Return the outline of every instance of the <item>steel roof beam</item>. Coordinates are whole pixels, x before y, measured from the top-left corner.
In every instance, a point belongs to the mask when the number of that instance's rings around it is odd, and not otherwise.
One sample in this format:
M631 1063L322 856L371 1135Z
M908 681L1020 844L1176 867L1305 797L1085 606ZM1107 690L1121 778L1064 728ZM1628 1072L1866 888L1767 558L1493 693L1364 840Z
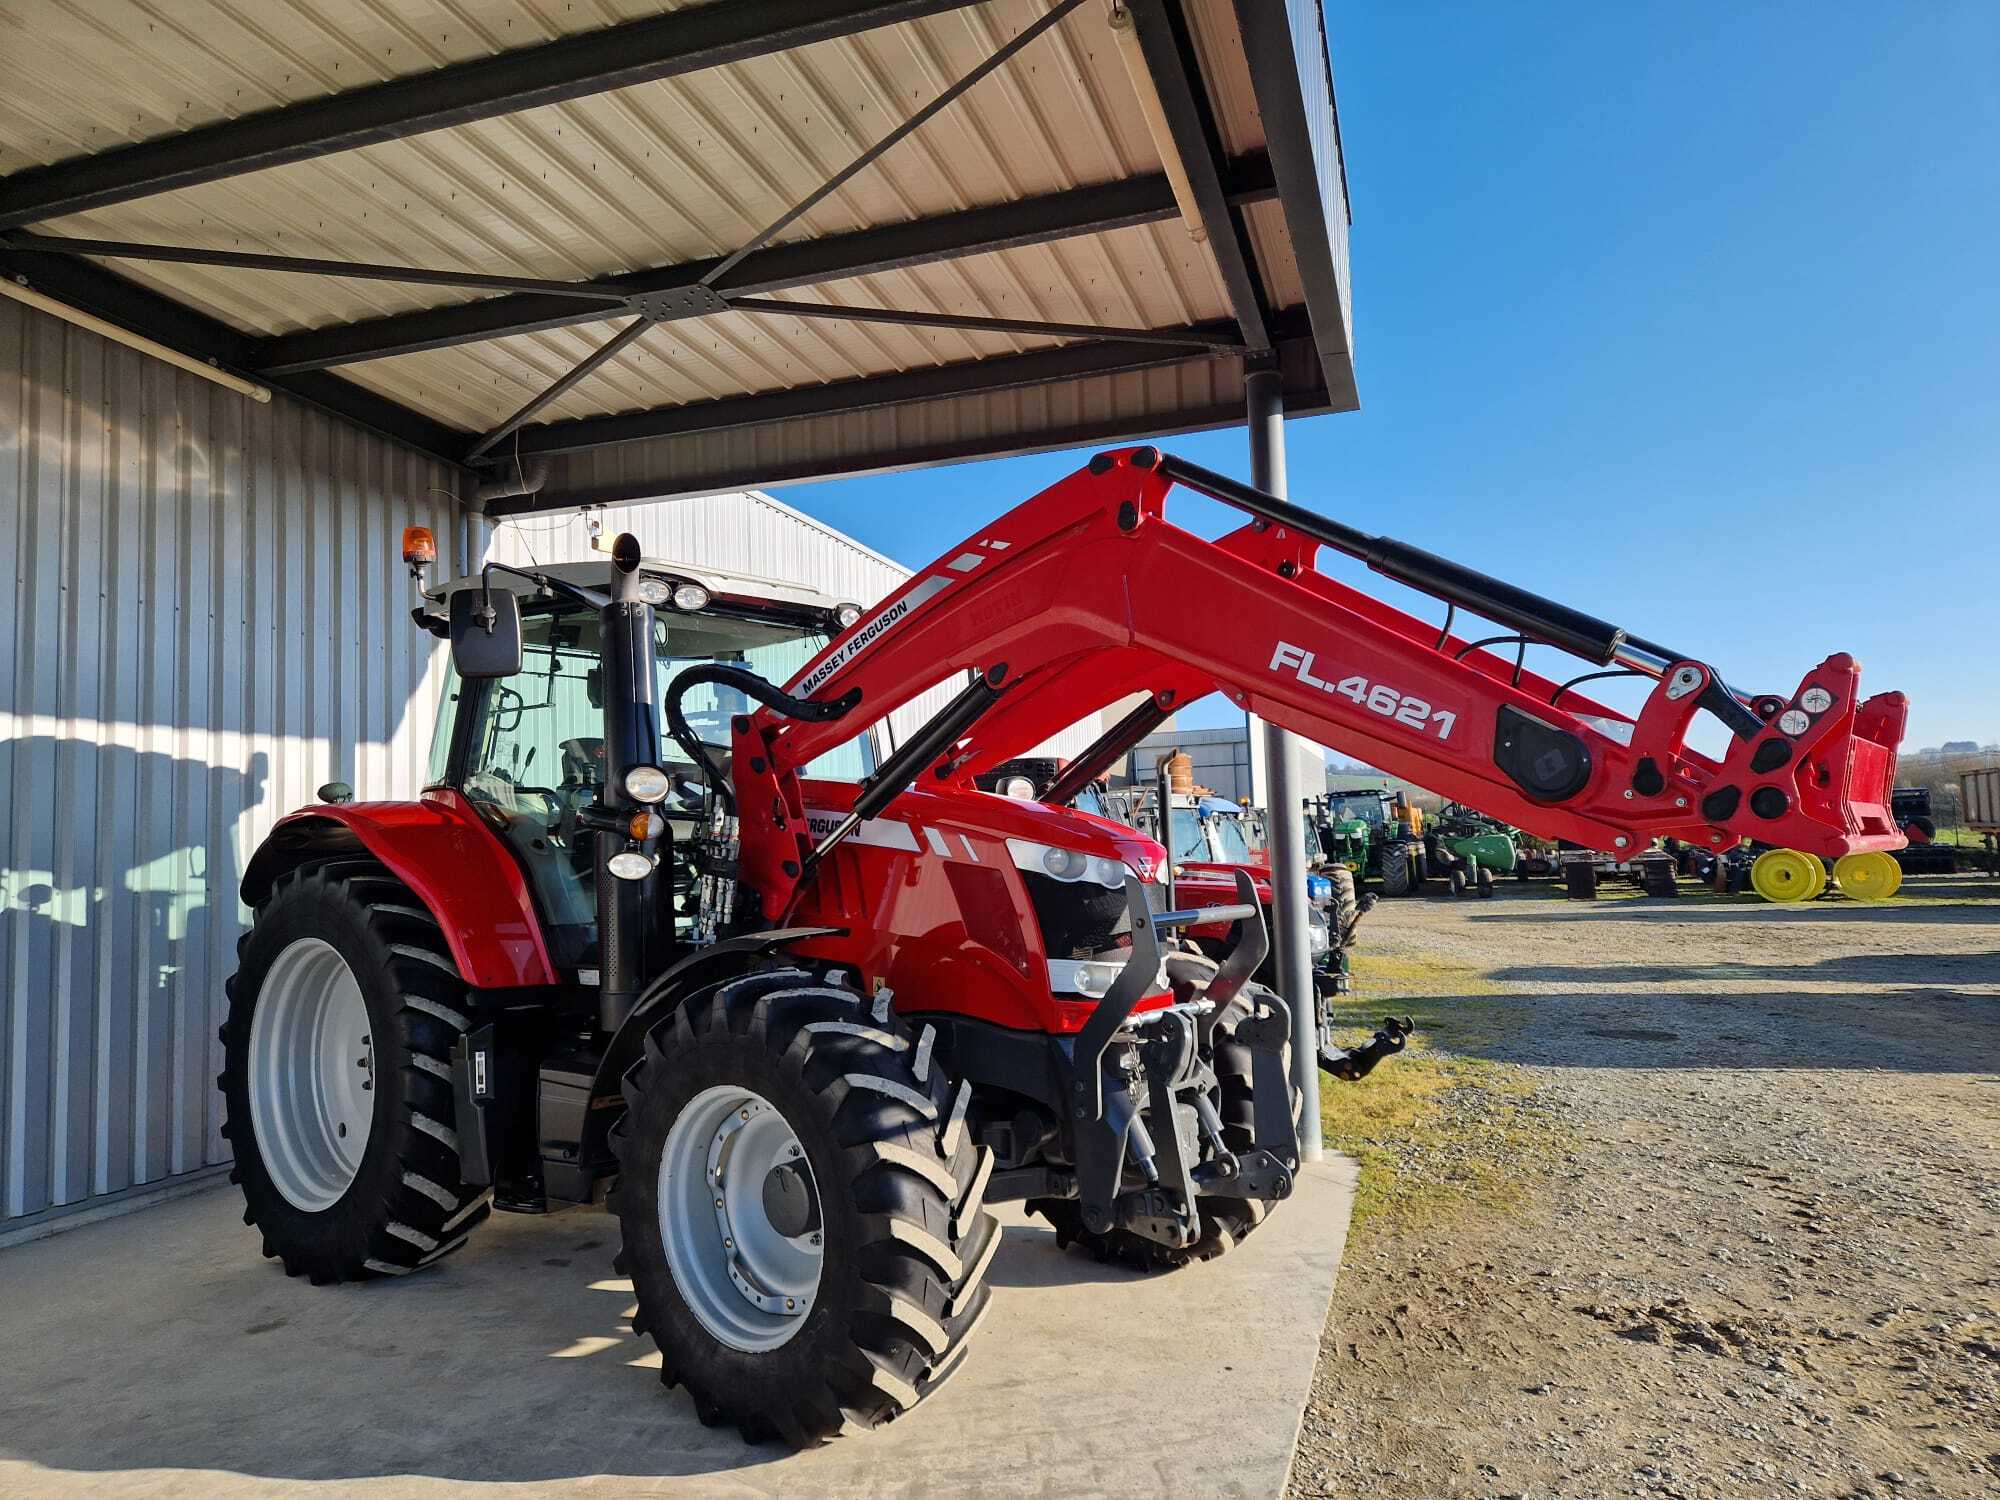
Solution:
M1281 203L1332 400L1338 410L1358 406L1347 317L1340 286L1348 212L1345 167L1322 20L1316 8L1308 19L1289 8L1252 0L1236 0L1235 10L1274 172L1282 189ZM1293 30L1304 21L1306 35Z
M1207 243L1214 256L1246 347L1255 353L1270 349L1266 300L1242 217L1231 206L1225 184L1225 156L1191 38L1178 0L1122 0L1129 11L1173 140L1208 232Z
M843 234L767 246L738 264L714 289L732 298L754 296L1168 220L1178 216L1170 185L1161 173ZM258 368L272 374L286 374L588 323L617 315L566 296L510 295L271 337L262 341L256 355ZM622 299L687 292L704 283L720 257L578 284ZM1276 194L1269 161L1260 153L1230 161L1225 178L1228 201L1238 204L1268 200Z
M86 259L0 248L0 274L145 336L294 397L444 461L455 462L468 441L463 432L332 374L312 372L275 377L250 368L249 355L257 341L219 320L152 291Z
M729 311L853 322L1065 338L1105 340L1187 347L1241 350L1241 342L1234 330L1155 329L1003 318L774 299L738 298L726 304Z
M365 262L135 242L87 239L15 231L0 233L0 247L58 254L190 264L415 284L449 286L476 290L550 295L623 307L626 295L582 283Z
M21 171L0 178L0 229L42 220L726 64L961 8L980 0L737 0L697 6L207 125L189 131Z
M652 438L674 437L1007 390L1094 375L1111 374L1217 357L1222 351L1103 340L1023 353L869 376L827 384L521 428L507 451L524 459ZM1309 336L1309 326L1302 317L1284 319L1278 333L1293 342ZM1209 336L1233 332L1229 323L1199 325L1184 332Z

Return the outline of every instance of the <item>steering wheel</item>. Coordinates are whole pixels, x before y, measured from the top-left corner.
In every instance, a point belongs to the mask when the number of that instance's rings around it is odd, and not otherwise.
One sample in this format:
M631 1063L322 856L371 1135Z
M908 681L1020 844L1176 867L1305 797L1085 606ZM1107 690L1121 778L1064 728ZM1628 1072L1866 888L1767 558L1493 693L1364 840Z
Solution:
M554 789L536 785L518 784L513 787L515 795L532 794L541 798L547 806L546 821L553 823L555 819L559 818L566 804L566 800L561 793Z

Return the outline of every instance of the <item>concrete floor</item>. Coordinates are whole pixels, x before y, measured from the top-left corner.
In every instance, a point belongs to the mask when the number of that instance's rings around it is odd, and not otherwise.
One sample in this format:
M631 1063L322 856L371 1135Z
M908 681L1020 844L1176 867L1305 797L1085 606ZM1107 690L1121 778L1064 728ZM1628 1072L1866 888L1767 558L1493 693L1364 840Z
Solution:
M1278 1496L1286 1477L1352 1205L1353 1165L1344 1161L1305 1171L1295 1197L1231 1256L1168 1275L1144 1276L1057 1251L1047 1227L1008 1209L1006 1241L989 1273L998 1295L964 1368L942 1392L891 1428L797 1456L699 1426L683 1393L661 1388L653 1346L628 1332L629 1284L610 1273L616 1223L601 1213L496 1218L438 1270L404 1280L314 1290L259 1257L233 1189L215 1190L0 1252L0 1495L247 1496L336 1489L377 1496L431 1495L474 1482L566 1495L790 1496Z

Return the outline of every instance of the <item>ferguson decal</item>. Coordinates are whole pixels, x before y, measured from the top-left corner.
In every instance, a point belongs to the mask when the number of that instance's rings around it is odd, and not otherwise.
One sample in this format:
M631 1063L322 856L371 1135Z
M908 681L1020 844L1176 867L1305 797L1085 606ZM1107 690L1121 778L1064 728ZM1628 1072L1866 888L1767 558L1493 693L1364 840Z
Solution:
M859 625L791 691L798 697L808 697L882 635L918 607L949 586L951 579L935 575L919 583L871 619Z
M1278 642L1268 669L1276 673L1290 672L1303 685L1347 698L1357 705L1404 726L1427 733L1433 726L1440 741L1449 739L1458 717L1454 711L1434 708L1426 701L1360 675L1349 675L1334 683L1313 674L1314 652L1288 642Z

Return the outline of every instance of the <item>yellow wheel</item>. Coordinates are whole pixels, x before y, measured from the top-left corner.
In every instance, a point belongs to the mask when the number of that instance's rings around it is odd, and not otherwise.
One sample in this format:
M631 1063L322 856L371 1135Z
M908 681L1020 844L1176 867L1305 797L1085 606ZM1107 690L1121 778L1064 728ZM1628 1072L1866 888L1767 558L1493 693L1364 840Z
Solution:
M1823 866L1818 859L1792 849L1772 849L1758 856L1751 866L1750 878L1753 888L1767 900L1780 903L1794 903L1810 900L1817 892L1825 878Z
M1877 851L1844 855L1835 864L1834 879L1842 893L1856 900L1871 901L1885 900L1894 895L1902 884L1903 874L1900 864L1889 853Z
M1815 900L1824 893L1829 883L1829 872L1823 859L1817 856L1805 855L1811 864L1814 881L1812 889L1806 900Z

